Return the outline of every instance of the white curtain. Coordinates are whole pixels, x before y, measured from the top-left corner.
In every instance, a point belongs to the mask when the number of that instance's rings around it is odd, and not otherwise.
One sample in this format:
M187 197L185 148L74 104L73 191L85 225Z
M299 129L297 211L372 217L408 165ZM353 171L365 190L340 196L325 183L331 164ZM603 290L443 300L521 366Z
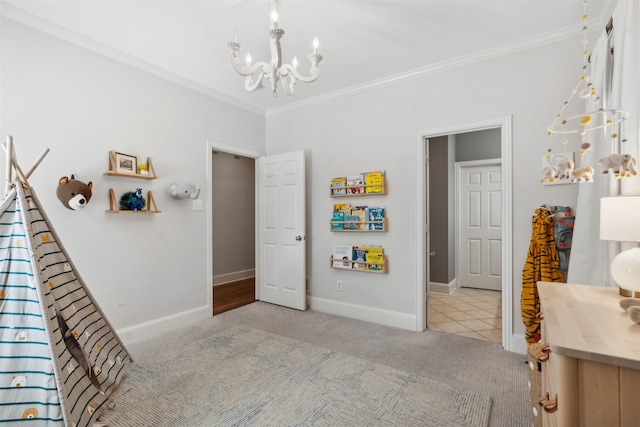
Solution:
M591 80L603 99L603 107L610 109L621 109L629 112L624 136L628 141L622 148L623 152L631 154L636 160L640 151L640 131L639 127L640 103L640 3L633 1L619 1L613 14L613 30L609 35L605 31L598 40L591 56ZM581 157L582 166L591 165L595 170L593 183L579 184L577 205L575 211L576 217L567 282L603 286L615 286L609 275L610 260L620 251L620 244L616 242L607 242L599 240L599 228L600 220L599 209L601 197L622 194L640 194L640 175L630 178L615 179L611 176L601 174L597 160L619 150L612 142L610 128L588 135L593 148ZM592 104L587 107L591 110L596 106Z

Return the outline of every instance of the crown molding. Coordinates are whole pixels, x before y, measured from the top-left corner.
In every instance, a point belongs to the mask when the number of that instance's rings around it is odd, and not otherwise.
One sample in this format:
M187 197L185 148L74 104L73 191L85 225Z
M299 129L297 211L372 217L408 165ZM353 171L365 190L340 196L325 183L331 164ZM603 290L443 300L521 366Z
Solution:
M478 63L514 54L566 40L582 36L582 25L568 28L538 36L510 43L497 47L462 56L381 79L376 80L342 90L335 91L321 96L287 105L266 110L267 118L299 109L310 105L314 105L365 92L379 88L404 82L430 75L438 74ZM589 28L594 22L598 26L600 21L605 23L596 28L604 28L608 18L601 20L590 21Z
M262 109L221 93L211 88L130 55L75 32L40 18L0 1L0 15L53 36L172 82L249 112L267 118L297 110L304 107L320 104L384 87L431 75L442 73L474 64L514 54L577 37L582 36L582 25L567 28L535 37L506 44L502 46L473 53L365 83L280 107ZM617 0L610 3L603 14L599 17L588 21L589 32L599 32L607 23L617 4Z

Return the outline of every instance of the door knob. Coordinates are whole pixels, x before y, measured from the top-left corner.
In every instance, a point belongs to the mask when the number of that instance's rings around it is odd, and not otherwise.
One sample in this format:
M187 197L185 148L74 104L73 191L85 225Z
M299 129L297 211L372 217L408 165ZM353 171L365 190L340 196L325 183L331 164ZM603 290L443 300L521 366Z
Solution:
M436 252L434 251L432 252L431 253L430 251L429 256L433 257L436 256Z
M304 237L299 235L295 237L296 241L301 241L305 238Z

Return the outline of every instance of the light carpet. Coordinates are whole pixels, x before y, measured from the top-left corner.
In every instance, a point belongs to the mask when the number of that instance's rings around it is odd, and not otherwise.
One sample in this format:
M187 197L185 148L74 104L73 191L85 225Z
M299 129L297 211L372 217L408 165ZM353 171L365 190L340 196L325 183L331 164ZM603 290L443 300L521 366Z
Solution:
M106 409L100 420L111 427L172 426L178 427L217 426L390 426L487 427L491 405L490 397L452 387L448 385L307 343L243 326L234 326L187 345L170 347L160 352L136 360L112 396L112 409Z

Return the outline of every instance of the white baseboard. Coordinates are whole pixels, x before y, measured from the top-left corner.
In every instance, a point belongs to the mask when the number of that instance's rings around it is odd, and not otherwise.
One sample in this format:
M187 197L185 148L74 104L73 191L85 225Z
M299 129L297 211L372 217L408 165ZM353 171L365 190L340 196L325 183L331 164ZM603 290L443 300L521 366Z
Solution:
M250 278L255 276L255 269L248 269L234 272L217 275L213 275L213 284L214 286L225 283L245 279Z
M125 345L133 344L148 339L153 338L172 331L186 327L212 316L212 309L208 306L204 306L170 315L124 328L120 329L116 331Z
M310 297L310 307L312 310L359 320L415 331L416 323L415 315L411 314L403 313L363 306L315 297Z
M429 292L443 294L450 295L456 290L457 286L456 277L450 283L446 284L446 283L430 282L428 283L429 289L428 287Z

